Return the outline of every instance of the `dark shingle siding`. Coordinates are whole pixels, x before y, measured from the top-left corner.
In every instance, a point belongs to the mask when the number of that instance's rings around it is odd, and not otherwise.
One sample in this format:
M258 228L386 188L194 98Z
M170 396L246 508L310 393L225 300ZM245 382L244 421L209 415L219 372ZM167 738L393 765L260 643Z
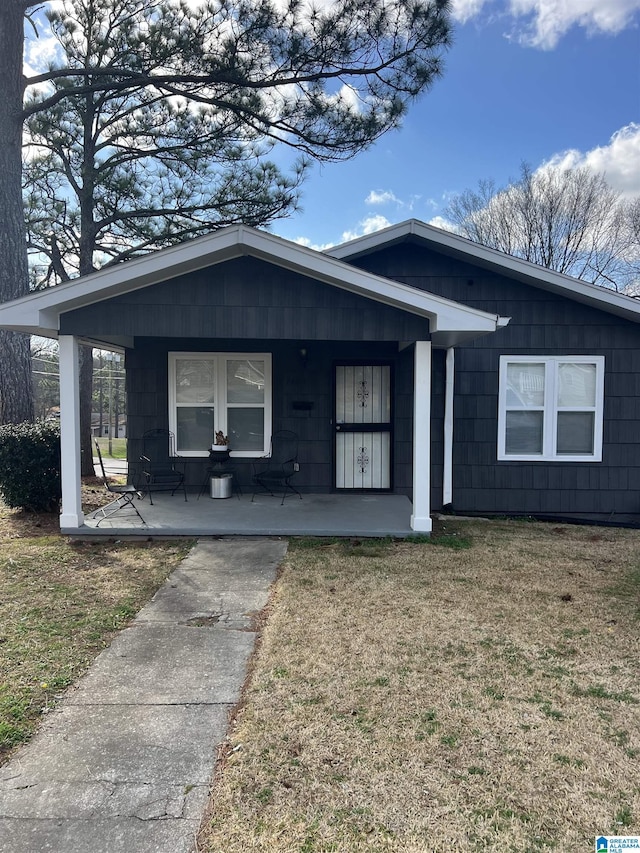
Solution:
M100 336L111 334L129 336L255 339L396 341L428 338L428 321L402 311L250 258L233 261L177 279L147 287L111 300L68 313L62 317L62 333Z
M408 242L370 255L356 262L362 267L485 311L511 317L509 326L456 350L455 442L454 447L454 507L460 511L516 514L609 513L640 513L640 479L636 476L640 469L640 325L559 295L553 294L444 256ZM599 463L497 462L497 404L499 357L503 355L603 355L605 359L605 396L603 461ZM434 478L432 493L437 508L438 481ZM433 477L440 478L440 468L434 464Z

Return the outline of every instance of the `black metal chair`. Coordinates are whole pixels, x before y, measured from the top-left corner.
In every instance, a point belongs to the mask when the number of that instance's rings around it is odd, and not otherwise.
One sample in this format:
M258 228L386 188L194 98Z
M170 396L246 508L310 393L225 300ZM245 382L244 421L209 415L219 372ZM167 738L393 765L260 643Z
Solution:
M132 484L120 485L115 485L111 484L107 476L99 444L95 440L95 446L105 487L108 493L115 496L110 502L93 513L93 517L97 518L100 513L103 517L97 522L97 526L106 519L123 510L133 509L144 525L146 523L134 503L136 497L140 499L142 496L138 489Z
M142 451L141 459L145 485L139 489L149 496L150 504L153 505L152 491L170 491L173 496L178 489L183 491L185 502L187 497L184 472L179 470L176 466L175 440L172 432L165 429L152 429L144 433L142 437Z
M295 493L302 499L300 492L291 485L291 478L299 471L298 458L298 437L296 433L286 430L282 430L272 434L270 455L257 461L254 465L253 481L254 487L252 503L257 492L256 487L260 487L272 495L282 489L282 506L288 493Z

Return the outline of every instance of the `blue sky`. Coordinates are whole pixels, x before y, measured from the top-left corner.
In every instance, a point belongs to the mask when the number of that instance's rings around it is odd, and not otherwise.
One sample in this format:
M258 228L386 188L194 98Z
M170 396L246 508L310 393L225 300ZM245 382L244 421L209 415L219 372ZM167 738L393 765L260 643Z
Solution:
M428 93L411 106L401 129L385 135L371 148L346 163L315 165L303 188L301 211L271 226L275 234L316 247L326 247L412 217L439 225L451 196L477 186L479 179L493 179L499 187L518 175L523 160L534 168L550 162L562 165L585 165L605 174L611 185L627 197L640 196L640 0L453 0L454 43L446 58L444 74ZM28 40L25 55L27 73L45 65L56 49L51 37ZM58 0L48 0L45 7L54 9ZM333 0L315 0L322 5Z
M443 77L410 110L401 129L384 136L375 146L349 162L315 166L303 189L302 211L273 225L272 230L281 236L321 248L412 217L439 224L450 195L476 187L479 179L492 178L500 185L517 176L522 160L536 168L547 161L588 166L606 173L612 185L626 196L640 195L640 0L457 0L454 45L448 53Z

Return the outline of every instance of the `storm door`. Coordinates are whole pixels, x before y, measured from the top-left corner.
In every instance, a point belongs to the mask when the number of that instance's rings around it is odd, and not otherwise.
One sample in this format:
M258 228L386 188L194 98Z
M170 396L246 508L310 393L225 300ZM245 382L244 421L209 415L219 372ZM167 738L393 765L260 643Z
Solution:
M391 399L391 365L371 364L346 364L335 366L335 414L334 418L335 442L335 484L337 489L391 489L391 428L392 422Z

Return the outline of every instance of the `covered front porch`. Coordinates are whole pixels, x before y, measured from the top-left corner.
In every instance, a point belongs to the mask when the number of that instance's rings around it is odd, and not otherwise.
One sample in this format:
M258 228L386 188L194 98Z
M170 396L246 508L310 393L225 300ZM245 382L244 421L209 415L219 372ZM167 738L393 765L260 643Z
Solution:
M139 258L0 306L0 327L59 339L62 500L61 528L64 533L104 535L203 535L232 534L397 536L431 531L432 489L441 489L444 504L450 502L453 435L454 347L502 328L509 320L453 301L244 226L233 226L199 239ZM294 431L300 444L296 484L305 497L302 501L257 500L158 500L157 508L143 503L144 526L135 514L127 523L122 515L98 524L83 512L81 489L81 442L79 349L81 343L125 354L130 477L139 488L141 472L134 470L144 452L140 445L148 430L163 429L177 440L168 456L189 462L188 487L200 482L214 434L232 435L232 458L243 486L250 482L252 461L267 455L275 431ZM376 369L384 378L373 391L374 381L345 378L351 366ZM366 472L380 463L380 478L367 484L350 480L349 471ZM437 413L432 417L432 379L442 379ZM432 419L437 429L438 467L432 464ZM348 490L370 488L366 496Z
M295 495L288 496L282 506L281 498L263 494L256 495L253 501L251 493L224 499L215 499L190 493L186 502L180 494L154 493L152 506L147 497L135 503L145 523L129 508L101 520L101 515L87 514L80 526L62 526L63 534L86 537L212 536L233 535L289 536L384 537L404 538L415 532L411 526L412 504L406 496L391 494L304 494L301 500Z

